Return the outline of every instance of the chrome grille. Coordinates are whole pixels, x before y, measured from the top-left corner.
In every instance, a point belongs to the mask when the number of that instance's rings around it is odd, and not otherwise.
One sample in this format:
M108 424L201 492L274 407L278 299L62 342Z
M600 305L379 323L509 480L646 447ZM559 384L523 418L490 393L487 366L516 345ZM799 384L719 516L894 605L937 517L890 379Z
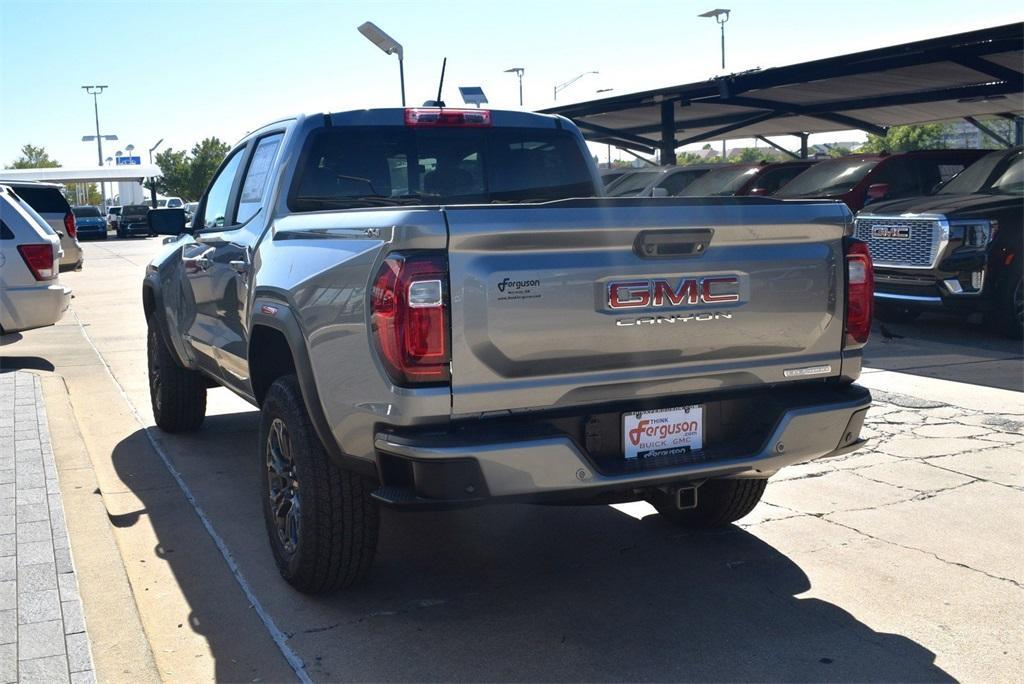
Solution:
M874 264L882 266L928 268L932 266L941 247L944 232L938 219L866 216L857 218L855 225L855 237L868 243ZM875 227L886 229L891 232L897 229L909 229L909 237L901 239L897 238L872 236Z

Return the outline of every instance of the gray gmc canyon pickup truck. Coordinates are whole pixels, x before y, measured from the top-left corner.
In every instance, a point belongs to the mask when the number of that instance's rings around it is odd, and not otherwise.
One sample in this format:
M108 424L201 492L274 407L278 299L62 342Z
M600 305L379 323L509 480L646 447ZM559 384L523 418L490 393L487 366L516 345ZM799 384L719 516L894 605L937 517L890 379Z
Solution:
M297 117L269 125L248 136L229 153L203 197L188 234L180 210L152 210L151 228L176 236L148 266L142 296L149 327L149 375L155 423L166 432L197 430L203 422L207 387L225 386L260 408L261 493L270 546L283 578L304 593L342 588L366 575L375 552L379 504L407 510L475 505L487 502L602 503L648 500L672 523L693 527L723 526L747 514L759 501L768 478L785 465L855 450L871 395L856 383L870 327L873 279L868 249L852 237L853 219L843 203L755 198L603 199L599 176L578 128L562 117L503 111L419 108L368 110Z

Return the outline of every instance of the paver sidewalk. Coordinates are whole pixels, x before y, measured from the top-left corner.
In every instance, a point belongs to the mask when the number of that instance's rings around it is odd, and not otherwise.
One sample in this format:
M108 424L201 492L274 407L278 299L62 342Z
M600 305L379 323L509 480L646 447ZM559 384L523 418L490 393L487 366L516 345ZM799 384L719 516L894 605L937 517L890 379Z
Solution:
M92 661L68 539L60 491L39 379L34 374L22 372L0 373L0 682L94 682Z

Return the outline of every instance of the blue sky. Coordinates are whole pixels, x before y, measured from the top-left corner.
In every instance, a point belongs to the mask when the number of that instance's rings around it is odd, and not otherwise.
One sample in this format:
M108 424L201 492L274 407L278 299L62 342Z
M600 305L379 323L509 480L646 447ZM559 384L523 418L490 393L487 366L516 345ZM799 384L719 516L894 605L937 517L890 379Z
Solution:
M233 143L248 131L277 118L302 112L399 105L398 60L381 52L355 30L361 22L371 19L405 46L407 95L412 105L434 97L442 58L448 58L444 97L449 104L459 103L457 85L481 85L495 107L518 107L517 79L503 69L524 66L525 105L532 110L552 105L552 87L584 71L599 70L559 94L559 103L595 98L597 89L612 88L612 94L703 79L720 73L718 31L713 21L695 15L721 5L734 10L726 29L727 72L769 67L1021 20L1023 13L1006 1L911 0L810 0L534 1L312 2L155 1L63 2L0 0L0 164L10 164L23 143L43 145L66 166L96 164L96 148L79 140L94 131L92 100L79 86L98 82L111 86L100 98L102 132L118 134L120 147L131 143L143 152L161 137L165 147L184 148L209 135ZM847 132L830 139L855 139ZM119 148L105 146L104 157Z

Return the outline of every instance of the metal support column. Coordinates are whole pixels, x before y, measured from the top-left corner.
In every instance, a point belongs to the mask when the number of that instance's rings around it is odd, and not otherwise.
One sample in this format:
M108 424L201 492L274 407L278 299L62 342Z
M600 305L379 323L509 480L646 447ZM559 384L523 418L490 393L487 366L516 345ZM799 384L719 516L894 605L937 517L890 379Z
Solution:
M1024 145L1024 117L1018 116L1015 119L1015 132L1014 136L1015 140L1015 145L1018 146Z
M662 165L676 165L676 159L675 150L676 146L675 135L675 126L674 105L674 101L663 101L661 104L661 130L660 153L660 161Z
M809 133L800 133L799 136L801 140L800 157L806 159L808 156L808 143Z

